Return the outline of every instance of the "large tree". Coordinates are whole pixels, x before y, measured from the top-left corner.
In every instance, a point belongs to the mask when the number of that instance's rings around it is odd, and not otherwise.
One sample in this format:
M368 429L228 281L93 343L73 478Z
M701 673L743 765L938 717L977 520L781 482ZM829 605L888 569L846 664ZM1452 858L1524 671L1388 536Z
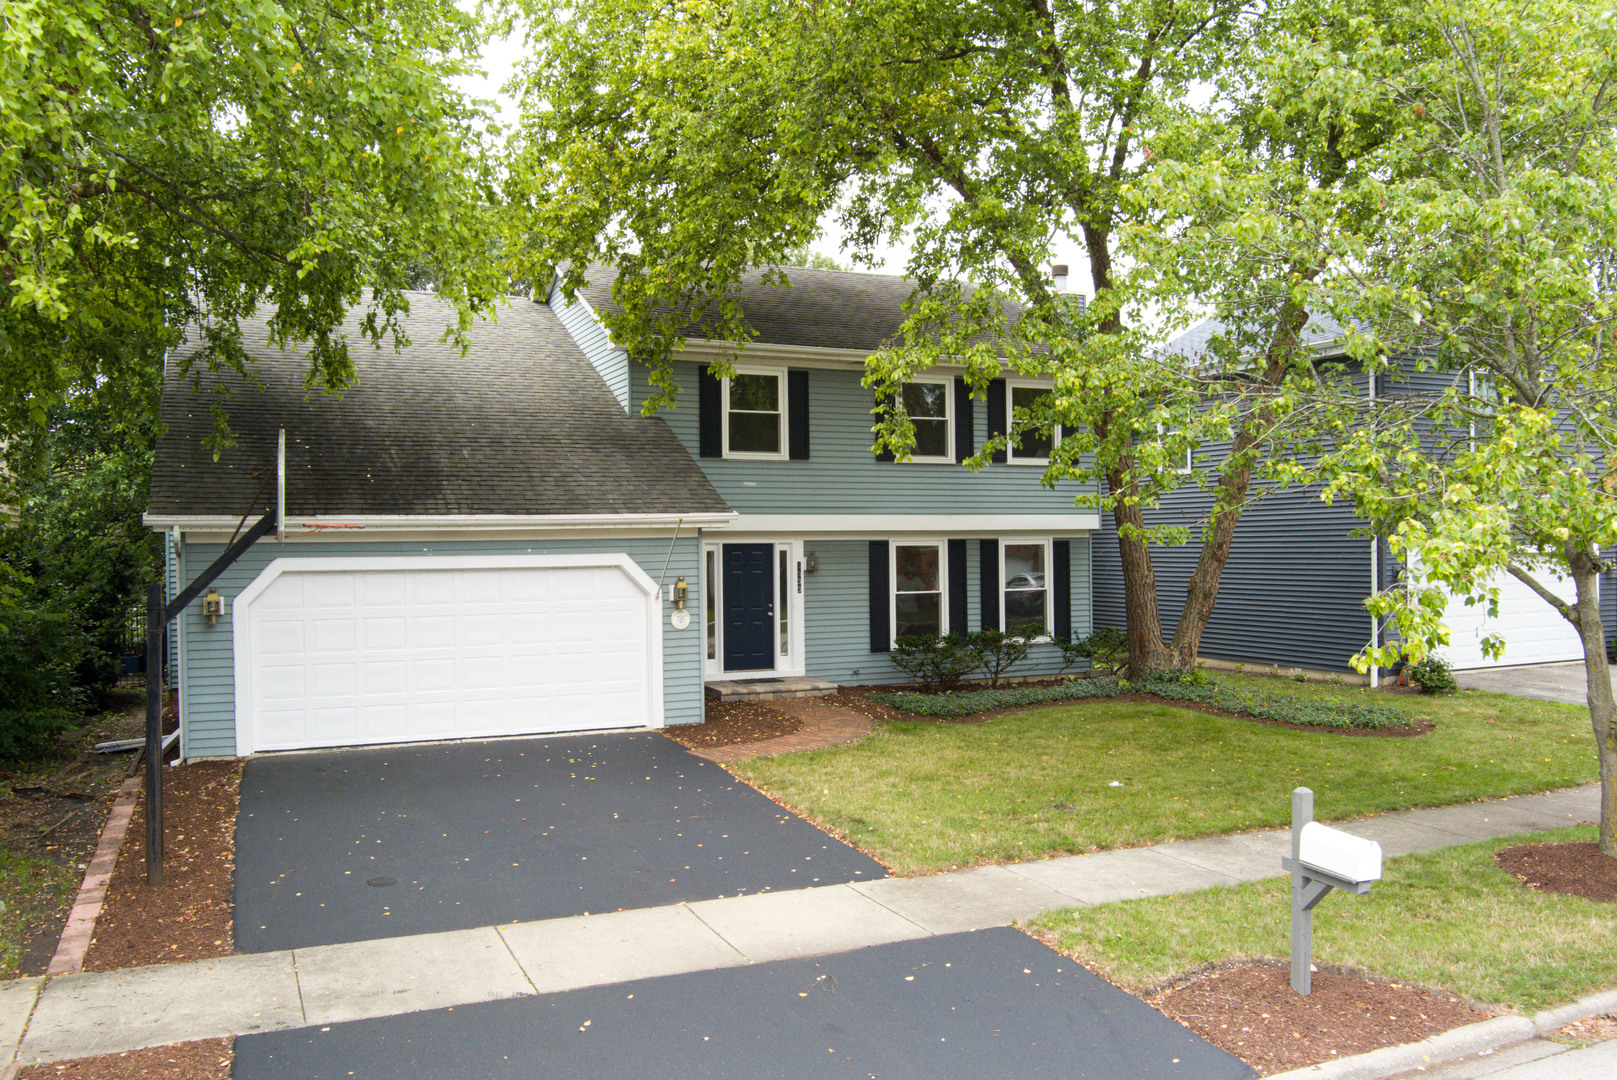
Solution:
M505 285L489 266L489 167L481 151L481 113L449 85L480 41L479 23L449 0L228 0L200 5L156 0L12 0L0 12L0 244L0 437L45 420L65 394L109 380L139 382L187 326L201 333L205 362L242 365L236 320L262 303L272 307L271 332L279 343L311 342L311 384L336 388L352 376L345 340L332 332L353 304L367 298L373 315L364 332L377 341L390 331L415 267L425 258L437 269L439 288L469 311L487 307Z
M1451 594L1497 605L1501 574L1512 575L1549 604L1580 637L1602 785L1601 850L1617 857L1617 719L1598 598L1598 577L1617 544L1617 30L1606 6L1577 0L1439 0L1403 14L1429 45L1417 58L1373 30L1352 54L1302 46L1297 67L1344 99L1370 103L1400 119L1377 161L1379 221L1357 260L1341 265L1321 297L1362 328L1352 346L1369 366L1386 369L1395 357L1429 376L1400 387L1395 378L1325 465L1334 486L1383 532L1408 569L1398 587L1372 599L1372 610L1396 623L1399 641L1362 653L1360 665L1420 656L1448 638L1441 619ZM1483 647L1509 660L1508 626Z
M1209 87L1239 89L1277 15L1234 0L1115 0L1111 2L856 0L832 4L763 0L668 4L649 0L529 0L534 58L525 71L523 115L512 155L513 248L525 253L520 272L536 278L561 265L563 293L578 289L591 262L616 264L619 311L606 315L613 333L651 373L650 411L672 404L678 389L669 358L690 312L706 312L715 338L746 340L731 288L745 266L774 262L813 237L825 215L837 213L857 257L893 235L911 244L908 273L918 282L902 342L871 357L866 381L884 403L904 380L937 363L960 364L978 392L1007 365L1022 373L1053 376L1054 392L1016 420L1016 430L1062 425L1046 480L1077 479L1091 493L1080 500L1109 512L1119 530L1132 670L1192 666L1255 468L1292 436L1270 407L1279 387L1308 366L1297 336L1307 317L1289 278L1315 275L1322 255L1299 244L1265 271L1278 283L1246 321L1257 351L1231 350L1220 373L1157 356L1128 314L1136 296L1123 271L1141 258L1123 243L1127 225L1143 217L1158 236L1181 225L1188 209L1142 210L1133 204L1139 181L1153 172L1152 146L1172 141ZM1209 471L1217 496L1183 614L1168 640L1162 634L1150 543L1190 539L1184 531L1148 525L1145 510L1183 476L1169 464L1192 444L1233 442ZM1354 140L1309 131L1264 133L1296 183L1332 188L1348 181ZM1086 310L1054 291L1047 264L1065 242L1086 252L1094 301ZM914 431L899 405L878 409L877 443L907 454ZM989 443L971 464L982 467L997 445Z

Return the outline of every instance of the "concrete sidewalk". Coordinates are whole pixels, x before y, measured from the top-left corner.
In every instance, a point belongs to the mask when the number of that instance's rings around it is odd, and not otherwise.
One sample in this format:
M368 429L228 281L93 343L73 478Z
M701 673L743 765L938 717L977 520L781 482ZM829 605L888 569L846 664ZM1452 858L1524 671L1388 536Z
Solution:
M8 983L0 991L0 1046L20 1045L16 1060L27 1063L68 1059L196 1039L318 1025L833 952L1004 925L1045 910L1169 894L1278 876L1290 832L1279 829L906 879L896 878L502 926L227 957L216 960ZM1389 857L1592 820L1598 812L1597 785L1554 793L1437 809L1382 815L1345 824L1348 831L1380 842Z

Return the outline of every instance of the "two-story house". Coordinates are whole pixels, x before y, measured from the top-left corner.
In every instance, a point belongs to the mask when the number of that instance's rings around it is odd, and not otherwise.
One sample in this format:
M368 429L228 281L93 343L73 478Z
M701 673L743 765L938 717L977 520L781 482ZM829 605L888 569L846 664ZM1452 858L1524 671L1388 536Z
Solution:
M1098 515L1074 508L1074 491L1043 487L1045 445L1030 437L980 473L957 464L1045 388L1008 376L975 399L947 368L904 388L918 441L912 461L872 453L873 393L862 385L864 359L899 329L911 283L889 276L791 269L791 288L768 288L749 275L739 297L753 335L731 378L713 379L705 367L730 346L689 335L675 365L683 391L676 408L642 419L646 372L612 342L597 316L610 302L610 275L598 274L576 303L519 299L473 331L468 353L437 340L451 312L431 294L413 295L406 348L371 350L353 337L358 385L339 395L306 393L304 358L269 347L263 322L244 327L260 388L230 375L203 375L200 395L182 378L167 383L147 524L168 534L170 595L221 553L244 522L285 501L278 534L260 541L218 579L219 614L194 603L180 619L175 642L184 756L240 755L265 750L699 723L710 684L798 676L839 684L901 681L887 654L896 636L998 627L1085 633L1092 629L1092 550ZM221 403L237 440L216 457L206 444ZM1021 671L1054 672L1058 650L1041 644Z

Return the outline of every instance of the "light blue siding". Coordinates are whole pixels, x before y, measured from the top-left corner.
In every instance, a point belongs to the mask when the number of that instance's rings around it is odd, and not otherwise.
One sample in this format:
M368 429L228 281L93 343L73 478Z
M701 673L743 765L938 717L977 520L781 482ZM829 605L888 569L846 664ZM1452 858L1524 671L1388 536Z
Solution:
M805 541L804 551L817 554L819 570L805 577L804 600L807 675L847 685L908 682L908 677L892 665L889 654L869 651L869 542L864 540ZM1089 537L1071 537L1070 586L1074 635L1088 634L1092 629ZM972 539L967 546L968 627L953 630L981 629L978 542ZM1054 675L1060 667L1060 653L1053 645L1036 645L1026 660L1011 672L1012 677Z
M673 365L681 390L677 405L660 413L730 506L742 514L912 514L923 513L1018 514L1075 512L1076 483L1063 483L1053 490L1042 487L1042 466L994 464L975 474L954 463L925 464L878 461L871 452L874 397L855 370L809 369L810 460L736 460L699 457L697 385L699 365L682 360ZM631 366L631 407L638 408L650 394L644 366ZM973 400L974 436L980 446L987 433L987 406L983 400Z
M224 598L228 617L234 615L236 597L276 558L385 556L553 554L619 552L628 554L655 582L661 577L670 547L669 537L636 539L474 540L431 542L259 542L219 577L214 585ZM184 611L184 676L182 680L183 754L188 757L235 755L235 703L231 618L209 627L198 600ZM669 724L699 723L703 719L702 656L700 589L691 588L692 622L686 631L675 631L663 620L663 680L665 720ZM669 584L682 575L691 583L698 581L699 536L687 532L675 545L665 578ZM187 544L185 561L194 566L207 566L224 548L219 544Z
M552 290L549 299L550 305L575 341L626 411L630 408L630 391L629 360L626 352L614 345L609 335L582 297L569 306L558 290Z

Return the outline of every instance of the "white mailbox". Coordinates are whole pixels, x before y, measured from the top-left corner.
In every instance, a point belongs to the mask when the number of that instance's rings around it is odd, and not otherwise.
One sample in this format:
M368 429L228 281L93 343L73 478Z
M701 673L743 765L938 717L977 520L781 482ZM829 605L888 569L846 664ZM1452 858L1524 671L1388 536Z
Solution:
M1301 827L1298 861L1308 868L1357 884L1379 881L1382 875L1382 852L1380 844L1316 822L1308 822Z

